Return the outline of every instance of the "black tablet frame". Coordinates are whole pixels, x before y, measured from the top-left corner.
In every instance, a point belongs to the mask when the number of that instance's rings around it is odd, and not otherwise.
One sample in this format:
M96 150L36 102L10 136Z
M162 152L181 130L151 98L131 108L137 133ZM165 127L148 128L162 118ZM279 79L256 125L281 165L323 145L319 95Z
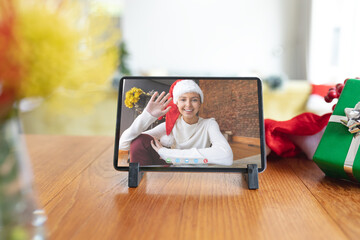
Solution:
M121 112L122 108L123 86L123 82L125 79L150 80L173 80L182 79L205 80L250 80L257 81L258 99L259 121L260 139L261 167L257 169L259 173L263 172L266 168L265 140L264 125L263 111L262 88L262 83L260 79L256 77L208 77L170 76L163 76L159 77L155 76L125 76L120 79L118 93L117 111L117 115L115 131L114 155L113 164L114 168L119 171L130 171L128 166L121 167L117 166L118 164L119 146L120 132ZM203 167L161 167L145 166L141 166L139 170L141 171L164 172L234 172L240 172L247 173L249 168L217 168L213 167L209 168Z

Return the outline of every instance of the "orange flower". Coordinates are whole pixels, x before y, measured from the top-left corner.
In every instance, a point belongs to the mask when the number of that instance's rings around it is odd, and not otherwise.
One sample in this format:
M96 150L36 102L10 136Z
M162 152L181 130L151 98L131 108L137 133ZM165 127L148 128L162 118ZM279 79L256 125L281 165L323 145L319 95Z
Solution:
M13 1L11 0L4 0L0 2L0 119L7 115L11 108L15 100L20 89L21 74L20 65L14 52L16 45L15 32L15 28L16 16Z
M20 66L15 55L15 49L16 45L15 32L16 14L14 5L12 0L3 0L0 4L0 63L0 78L3 82L3 85L17 87L20 81Z

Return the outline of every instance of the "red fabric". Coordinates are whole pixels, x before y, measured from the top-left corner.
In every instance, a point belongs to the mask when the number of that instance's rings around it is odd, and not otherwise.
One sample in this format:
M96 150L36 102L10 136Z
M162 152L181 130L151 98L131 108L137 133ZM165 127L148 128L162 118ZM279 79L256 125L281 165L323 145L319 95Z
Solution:
M171 132L180 114L176 104L175 105L173 101L172 100L168 106L171 106L171 108L166 115L166 133L168 136ZM177 83L181 81L183 79L178 79L172 84L169 91L171 99L172 97L173 99L173 89ZM161 117L158 119L160 120L163 118Z
M327 85L325 84L321 85L311 84L312 89L311 94L313 94L318 95L322 97L326 96L330 88L335 87L335 85Z
M322 116L317 115L312 113L303 113L289 120L285 121L277 121L269 119L265 119L265 137L267 146L274 152L278 155L282 157L291 157L296 155L302 152L300 148L298 147L290 140L289 135L296 135L300 136L313 135L319 132L326 126L331 115L331 113L326 114Z

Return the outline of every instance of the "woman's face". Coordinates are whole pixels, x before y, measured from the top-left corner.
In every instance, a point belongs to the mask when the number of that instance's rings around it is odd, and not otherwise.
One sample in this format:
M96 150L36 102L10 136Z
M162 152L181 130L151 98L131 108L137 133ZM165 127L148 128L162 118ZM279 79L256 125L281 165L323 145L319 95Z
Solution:
M190 121L192 120L196 120L198 119L197 114L199 112L201 104L201 99L199 94L197 93L183 93L178 99L177 106L180 113L183 117L186 122L189 123L195 123Z

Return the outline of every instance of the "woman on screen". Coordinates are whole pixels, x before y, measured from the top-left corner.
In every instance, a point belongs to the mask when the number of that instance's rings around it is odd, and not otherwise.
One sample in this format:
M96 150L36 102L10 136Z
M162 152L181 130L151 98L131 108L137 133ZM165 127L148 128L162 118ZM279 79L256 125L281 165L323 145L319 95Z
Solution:
M154 93L142 114L139 115L128 129L124 131L121 137L119 146L120 150L130 150L130 162L138 162L142 165L187 164L208 164L231 165L233 162L233 154L230 146L225 138L220 131L219 127L214 118L206 119L199 117L199 111L204 99L203 93L199 86L192 80L177 80L172 85L168 94L162 93L158 96L157 92ZM159 125L152 129L145 131L151 124L166 114L166 122Z

